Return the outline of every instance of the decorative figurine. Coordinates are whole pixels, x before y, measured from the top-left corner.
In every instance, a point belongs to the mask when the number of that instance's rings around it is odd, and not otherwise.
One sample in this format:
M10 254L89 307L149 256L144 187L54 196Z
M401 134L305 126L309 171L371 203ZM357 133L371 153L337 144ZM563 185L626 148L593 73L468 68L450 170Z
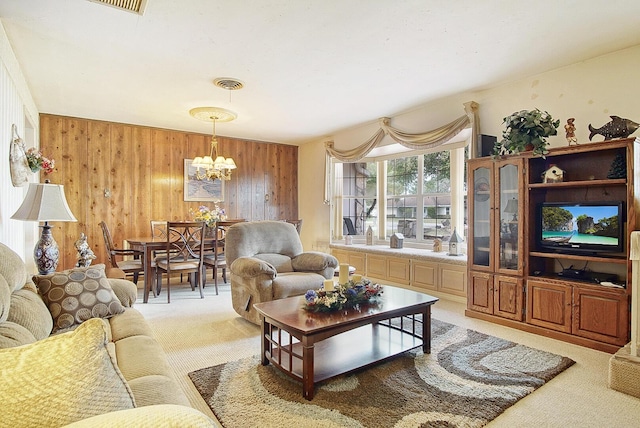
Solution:
M438 253L442 251L442 240L439 238L435 238L433 242L433 252L434 252Z
M404 237L402 233L394 233L390 238L390 248L393 248L398 249L403 248L403 243Z
M457 256L462 254L461 249L459 246L463 239L457 232L455 228L454 229L454 230L449 241L449 253L447 253L451 256Z
M607 140L615 138L626 138L637 130L640 126L639 124L629 119L621 118L617 116L609 116L612 120L599 128L594 128L589 124L590 133L589 138L590 142L595 134L600 134Z
M554 164L551 164L547 170L543 172L542 177L543 183L558 183L563 181L564 170L561 169Z
M78 256L78 260L75 267L87 267L91 265L92 261L97 258L89 246L87 242L87 238L85 234L81 233L80 237L75 243L75 247L77 250Z
M575 135L576 126L574 125L575 118L571 118L567 119L567 122L564 127L566 132L566 138L569 145L570 147L574 142L577 146L578 145L576 136Z

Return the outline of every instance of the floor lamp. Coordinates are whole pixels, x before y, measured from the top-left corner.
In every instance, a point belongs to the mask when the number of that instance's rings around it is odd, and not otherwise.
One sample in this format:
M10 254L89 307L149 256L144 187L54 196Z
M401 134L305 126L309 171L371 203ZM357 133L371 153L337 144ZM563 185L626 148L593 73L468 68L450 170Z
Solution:
M46 183L30 183L27 194L22 204L10 218L15 220L44 222L41 236L34 250L34 258L40 275L53 273L57 268L59 257L58 245L54 239L48 221L55 221L73 222L78 221L70 210L65 197L63 185Z

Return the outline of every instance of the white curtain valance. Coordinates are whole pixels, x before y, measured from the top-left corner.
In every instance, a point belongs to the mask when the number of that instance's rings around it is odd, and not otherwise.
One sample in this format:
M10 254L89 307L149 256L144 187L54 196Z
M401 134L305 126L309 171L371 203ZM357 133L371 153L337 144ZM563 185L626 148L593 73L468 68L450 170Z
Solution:
M475 155L479 123L477 117L478 103L472 101L464 104L466 114L451 122L438 128L420 133L413 134L402 131L390 125L390 118L379 118L380 129L371 137L361 145L353 149L341 150L336 149L333 142L325 143L327 155L343 162L355 162L367 156L380 142L386 134L403 146L412 149L431 149L440 146L452 138L464 129L472 128L471 157Z

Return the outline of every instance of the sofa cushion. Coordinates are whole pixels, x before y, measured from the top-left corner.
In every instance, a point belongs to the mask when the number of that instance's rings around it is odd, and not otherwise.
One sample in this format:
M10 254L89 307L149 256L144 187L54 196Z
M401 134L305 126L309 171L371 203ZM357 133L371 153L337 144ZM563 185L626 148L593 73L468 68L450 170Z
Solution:
M321 275L314 273L307 273L297 272L295 273L285 273L277 276L273 281L272 287L273 299L279 299L306 294L307 290L320 288L323 286L325 278Z
M201 428L220 427L212 419L195 409L188 407L176 405L168 405L156 405L120 411L103 415L95 416L69 425L64 428L96 428L100 427L117 428L173 428L178 427Z
M258 259L262 260L272 265L275 269L277 273L292 272L293 270L291 259L291 257L282 254L268 253L261 253L253 256Z
M135 408L135 403L131 390L107 349L108 339L107 326L103 320L93 318L80 326L74 331L57 335L28 345L0 350L0 371L2 378L0 385L0 407L2 411L2 424L13 427L60 426L89 417L114 411Z
M106 318L124 312L124 307L113 291L105 273L105 264L99 264L92 266L72 269L45 275L37 275L33 277L38 289L50 311L54 321L54 332L83 322L91 318Z

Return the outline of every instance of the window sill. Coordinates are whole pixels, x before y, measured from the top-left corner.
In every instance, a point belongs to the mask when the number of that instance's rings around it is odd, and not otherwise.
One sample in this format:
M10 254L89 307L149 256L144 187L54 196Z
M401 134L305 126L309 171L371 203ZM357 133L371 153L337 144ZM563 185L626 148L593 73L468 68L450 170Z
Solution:
M387 245L373 245L355 244L349 245L338 243L331 243L329 248L358 252L378 254L394 257L428 261L444 262L455 265L461 265L466 266L467 262L467 255L463 254L458 256L450 256L447 251L435 252L431 250L415 248L405 247L399 249L391 248Z

